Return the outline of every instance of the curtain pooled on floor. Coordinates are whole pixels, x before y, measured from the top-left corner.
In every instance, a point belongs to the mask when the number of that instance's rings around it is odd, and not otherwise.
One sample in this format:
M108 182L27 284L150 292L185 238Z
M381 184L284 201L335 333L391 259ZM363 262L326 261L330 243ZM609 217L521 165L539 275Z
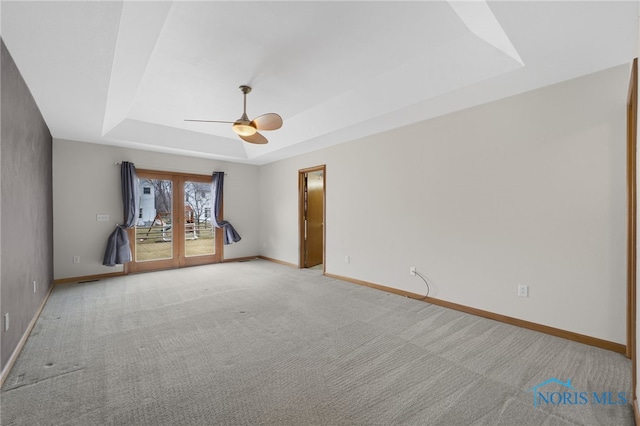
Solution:
M117 264L123 264L131 261L132 257L127 229L133 227L137 217L139 200L138 187L138 180L134 164L126 161L121 163L121 183L124 214L124 224L118 225L111 235L109 236L103 262L104 266L114 266Z
M220 220L223 195L224 172L214 172L212 178L212 209L213 213L212 218L212 223L214 227L222 229L224 234L223 241L225 245L240 241L241 237L234 228L228 221Z

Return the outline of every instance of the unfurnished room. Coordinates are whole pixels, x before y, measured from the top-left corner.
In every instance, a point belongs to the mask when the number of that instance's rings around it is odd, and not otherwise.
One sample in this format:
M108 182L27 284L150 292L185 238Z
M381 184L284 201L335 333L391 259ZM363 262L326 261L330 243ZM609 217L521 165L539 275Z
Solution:
M637 104L640 4L637 0L605 1L436 0L414 1L1 1L0 6L0 425L632 425L640 423L637 312Z

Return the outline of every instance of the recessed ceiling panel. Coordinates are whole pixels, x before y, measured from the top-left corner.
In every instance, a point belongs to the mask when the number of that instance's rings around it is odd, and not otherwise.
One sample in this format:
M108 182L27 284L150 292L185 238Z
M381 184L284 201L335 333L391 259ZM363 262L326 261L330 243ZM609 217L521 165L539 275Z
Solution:
M431 50L468 32L447 3L439 2L273 2L179 2L174 4L154 50L130 114L132 118L202 131L213 134L222 134L219 126L206 126L183 123L185 117L221 120L235 120L242 114L242 99L238 90L240 83L255 87L248 100L248 111L251 116L274 111L287 119L351 90L387 72L428 54Z

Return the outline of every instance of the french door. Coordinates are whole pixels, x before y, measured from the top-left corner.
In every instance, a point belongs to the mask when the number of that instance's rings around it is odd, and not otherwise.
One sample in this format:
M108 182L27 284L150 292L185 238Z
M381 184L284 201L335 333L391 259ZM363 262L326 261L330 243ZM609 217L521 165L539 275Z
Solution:
M212 226L211 183L211 176L194 175L138 170L139 186L139 210L136 226L129 231L133 261L128 264L127 272L137 272L176 268L188 266L220 262L222 258L222 236L220 230Z

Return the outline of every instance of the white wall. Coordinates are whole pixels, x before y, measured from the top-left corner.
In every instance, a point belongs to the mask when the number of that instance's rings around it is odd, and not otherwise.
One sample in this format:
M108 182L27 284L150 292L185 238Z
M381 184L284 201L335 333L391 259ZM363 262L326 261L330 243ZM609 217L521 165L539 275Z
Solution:
M424 293L424 282L408 273L410 265L430 279L432 297L624 344L625 340L626 273L625 206L625 108L629 66L622 66L606 71L298 157L260 167L260 247L262 255L298 264L297 205L297 170L322 164L327 164L326 272L417 293ZM517 284L529 285L530 298L518 298ZM352 263L343 262L347 254Z
M143 151L66 140L54 139L53 146L54 249L54 278L58 279L122 271L122 266L110 267L101 266L107 239L117 223L121 223L123 219L120 183L120 169L114 162L131 161L139 168L145 169L209 175L214 171L225 171L224 206L224 217L233 224L242 237L240 242L224 247L224 259L259 255L258 236L258 167L256 166ZM96 222L96 214L109 214L110 222ZM81 256L80 264L73 264L73 256Z

